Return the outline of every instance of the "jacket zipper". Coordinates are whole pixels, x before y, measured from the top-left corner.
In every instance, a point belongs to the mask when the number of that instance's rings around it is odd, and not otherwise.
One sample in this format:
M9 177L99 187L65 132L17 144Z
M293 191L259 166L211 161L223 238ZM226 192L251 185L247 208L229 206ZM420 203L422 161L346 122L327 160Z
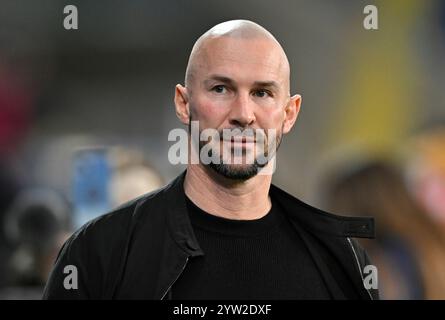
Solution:
M190 257L187 257L185 262L180 272L173 281L168 287L164 294L162 295L161 300L165 300L164 299L166 295L174 284L179 278L183 272L188 262L189 258Z
M164 294L162 295L161 300L165 300L164 299L166 295L174 284L179 278L183 272L184 271L189 259L189 257L187 257L185 262L180 272L176 277L174 280L168 287ZM357 264L362 282L364 284L364 280L359 261L355 250L353 246L349 237L346 238L352 250L354 258ZM369 296L371 300L374 300L369 290L365 288L365 289Z
M355 250L349 237L346 238L352 250L353 254L354 257L357 264L362 281L363 286L364 284L364 280L361 268L360 263ZM370 297L371 300L374 300L369 290L365 287L364 287Z

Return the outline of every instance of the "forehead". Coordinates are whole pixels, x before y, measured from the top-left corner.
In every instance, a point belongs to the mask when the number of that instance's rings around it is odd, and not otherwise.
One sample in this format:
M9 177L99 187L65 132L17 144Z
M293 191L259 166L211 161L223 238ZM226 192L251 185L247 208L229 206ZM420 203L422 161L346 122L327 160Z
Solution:
M285 83L288 74L286 71L285 58L281 48L273 41L269 39L259 38L246 39L229 37L219 37L214 39L209 39L203 47L202 54L199 55L197 63L198 68L197 75L200 80L204 80L208 75L215 73L225 75L235 80L271 81L275 81L279 83Z

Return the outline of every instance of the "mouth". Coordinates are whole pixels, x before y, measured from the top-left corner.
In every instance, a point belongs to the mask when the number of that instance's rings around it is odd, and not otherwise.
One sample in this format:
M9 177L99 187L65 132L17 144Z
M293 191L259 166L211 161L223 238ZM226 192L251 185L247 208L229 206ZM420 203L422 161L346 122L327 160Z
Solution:
M244 136L231 136L233 137L229 137L229 139L221 139L222 142L229 142L233 144L249 144L256 143L256 139L254 137Z

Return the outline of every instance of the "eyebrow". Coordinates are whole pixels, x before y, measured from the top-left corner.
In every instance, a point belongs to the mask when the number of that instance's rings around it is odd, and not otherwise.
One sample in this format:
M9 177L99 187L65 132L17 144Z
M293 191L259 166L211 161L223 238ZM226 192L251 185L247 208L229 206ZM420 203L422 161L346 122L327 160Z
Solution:
M206 84L209 84L209 82L218 81L228 84L229 84L233 85L235 82L234 80L228 77L220 75L212 75L208 77L210 78L204 80L205 85Z
M272 88L278 90L279 88L279 86L277 82L273 81L255 81L254 84L255 86L260 87Z
M211 75L208 79L204 80L204 82L207 86L211 81L219 81L233 86L236 82L234 80L228 77L221 75ZM272 88L278 90L279 86L277 82L275 81L256 81L253 83L255 87L261 87Z

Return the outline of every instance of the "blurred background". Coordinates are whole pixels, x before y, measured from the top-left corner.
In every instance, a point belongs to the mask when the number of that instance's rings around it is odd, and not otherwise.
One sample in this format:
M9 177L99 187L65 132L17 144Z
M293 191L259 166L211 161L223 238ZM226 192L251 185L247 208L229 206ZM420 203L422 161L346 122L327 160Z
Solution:
M383 299L445 299L445 0L349 1L345 0L219 1L150 0L120 1L0 0L0 299L38 299L60 246L72 232L85 222L135 197L162 186L181 172L185 167L171 165L168 160L168 131L181 126L175 115L173 97L175 84L182 83L189 53L195 40L213 25L229 19L250 19L269 29L284 46L291 64L291 92L302 94L303 104L295 129L284 138L280 149L274 183L311 205L340 215L373 216L377 219L377 240L362 242L379 271L379 287ZM365 30L363 9L368 3L378 7L378 30ZM78 10L78 30L65 30L63 7L74 4Z

